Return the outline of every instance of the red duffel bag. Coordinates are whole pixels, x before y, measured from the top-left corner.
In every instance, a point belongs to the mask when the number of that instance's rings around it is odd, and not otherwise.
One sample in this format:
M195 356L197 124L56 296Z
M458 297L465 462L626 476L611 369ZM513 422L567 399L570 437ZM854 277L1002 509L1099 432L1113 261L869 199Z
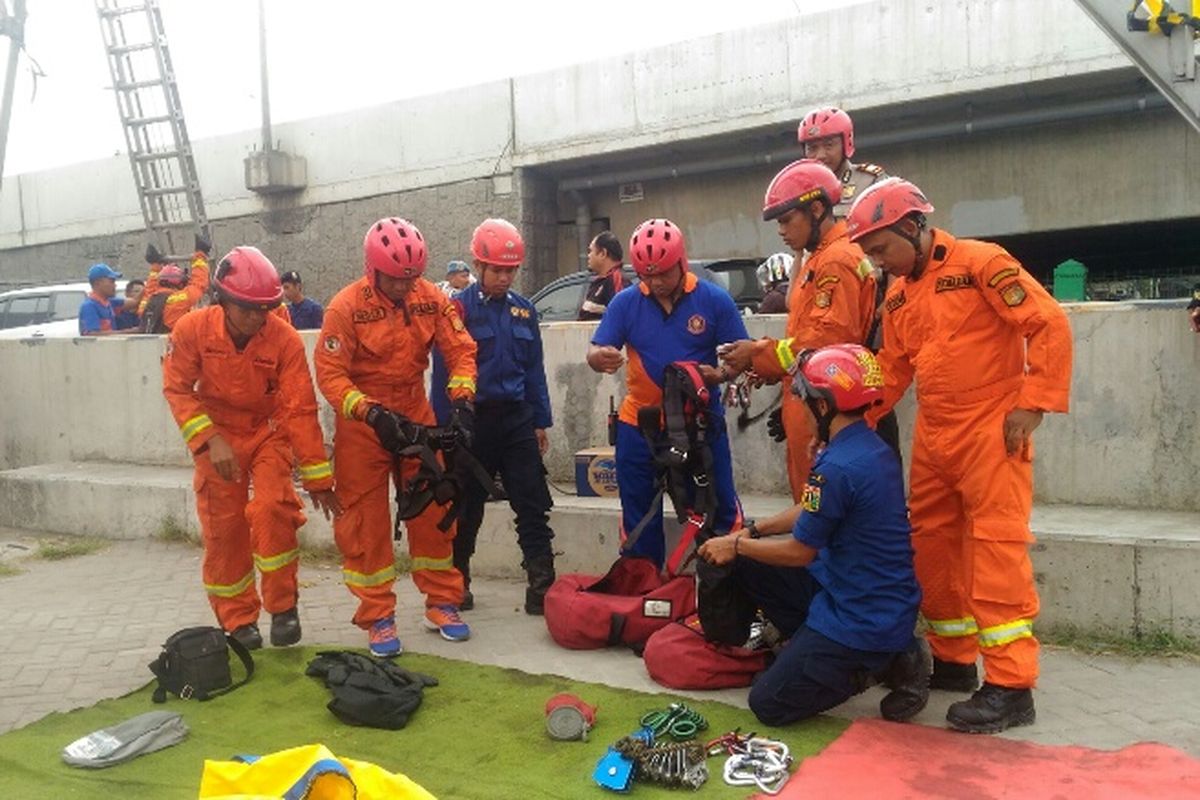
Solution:
M750 686L755 676L767 668L772 652L767 649L752 650L742 647L711 643L706 640L698 616L693 614L681 621L665 626L650 637L644 648L643 659L650 677L659 684L672 689L700 690L743 687Z
M596 649L624 643L639 651L652 633L674 621L693 613L695 609L695 577L690 575L666 578L651 559L635 556L620 556L604 577L580 574L564 574L554 583L545 596L545 620L552 638L561 646L572 649Z

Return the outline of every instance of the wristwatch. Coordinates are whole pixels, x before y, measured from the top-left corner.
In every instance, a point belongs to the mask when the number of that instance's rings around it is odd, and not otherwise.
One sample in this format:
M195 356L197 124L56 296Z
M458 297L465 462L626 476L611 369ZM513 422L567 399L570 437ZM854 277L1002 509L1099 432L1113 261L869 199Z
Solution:
M756 539L760 538L760 534L757 528L755 520L749 520L745 526L744 526L750 539Z

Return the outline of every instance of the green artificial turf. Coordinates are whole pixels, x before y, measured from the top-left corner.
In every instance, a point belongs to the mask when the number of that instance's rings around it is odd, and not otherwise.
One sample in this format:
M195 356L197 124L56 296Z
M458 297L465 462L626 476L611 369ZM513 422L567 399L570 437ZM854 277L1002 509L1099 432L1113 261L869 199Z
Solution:
M305 744L324 743L335 755L369 761L409 777L440 798L503 799L612 797L593 782L591 772L609 744L633 731L644 711L665 707L677 697L624 690L600 685L417 654L404 654L399 665L436 676L441 684L426 690L423 704L403 730L387 731L342 725L325 707L331 695L319 680L304 676L305 666L320 648L266 649L255 654L256 674L250 683L228 695L203 703L172 698L164 705L152 704L150 685L127 696L65 714L54 714L26 728L0 736L0 798L95 798L133 800L197 797L204 759L227 759L236 754L264 754ZM63 746L86 734L155 708L181 712L192 733L181 744L105 770L87 770L66 766L59 757ZM720 703L685 700L709 720L708 738L738 727L785 740L798 761L821 750L845 729L846 722L823 717L781 730L758 725L750 712ZM555 742L544 733L544 703L550 696L567 690L598 707L597 723L586 742ZM709 758L710 779L698 793L713 798L747 797L747 787L728 787L721 779L722 758ZM637 797L652 798L691 793L638 782L633 791Z

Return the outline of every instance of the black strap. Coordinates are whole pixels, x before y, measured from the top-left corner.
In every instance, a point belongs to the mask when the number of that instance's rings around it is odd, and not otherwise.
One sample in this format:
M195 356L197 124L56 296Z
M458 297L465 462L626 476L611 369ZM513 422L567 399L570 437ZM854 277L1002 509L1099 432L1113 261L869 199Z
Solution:
M202 701L226 694L247 683L253 676L255 667L251 655L245 646L235 638L226 633L226 641L232 651L237 655L245 670L246 674L240 681L235 682L228 686L211 692L203 692L197 693L197 699Z
M610 616L610 624L608 638L606 644L610 647L621 643L623 632L627 619L624 614L612 613Z

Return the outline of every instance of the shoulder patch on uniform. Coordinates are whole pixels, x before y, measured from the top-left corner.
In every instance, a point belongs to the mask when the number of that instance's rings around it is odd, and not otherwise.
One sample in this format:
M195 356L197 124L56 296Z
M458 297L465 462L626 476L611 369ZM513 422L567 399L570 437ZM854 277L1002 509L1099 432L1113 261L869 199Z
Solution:
M974 277L969 273L961 273L963 274L946 275L938 277L935 283L935 293L938 293L968 288L974 286Z
M883 174L885 172L881 166L871 163L864 163L856 165L858 170L876 176Z
M998 290L1002 299L1007 306L1012 307L1020 305L1026 298L1026 293L1019 281L1015 281Z
M988 284L989 287L994 288L1000 283L1009 278L1017 276L1019 273L1019 269L1014 267L1009 267L999 271L989 279Z
M335 353L339 351L341 346L340 340L335 336L328 336L324 338L322 346L325 351L331 353Z
M515 306L510 306L510 313L514 318L529 319L531 316L531 311L529 309L513 305Z
M817 293L814 298L814 305L818 308L824 309L830 307L832 301L831 290L824 290Z
M890 313L895 311L904 305L906 301L906 297L905 293L903 290L890 297L885 302L885 310Z
M810 471L807 482L816 485L821 485L825 483L825 479L823 475L814 471Z
M842 188L841 199L843 202L851 200L855 195L858 187L852 183L845 183Z
M841 279L835 275L828 275L819 279L816 285L818 289L822 288L828 285L837 284Z
M820 486L812 483L810 477L810 482L804 486L800 500L800 504L803 510L810 512L817 512L820 507L822 490Z

